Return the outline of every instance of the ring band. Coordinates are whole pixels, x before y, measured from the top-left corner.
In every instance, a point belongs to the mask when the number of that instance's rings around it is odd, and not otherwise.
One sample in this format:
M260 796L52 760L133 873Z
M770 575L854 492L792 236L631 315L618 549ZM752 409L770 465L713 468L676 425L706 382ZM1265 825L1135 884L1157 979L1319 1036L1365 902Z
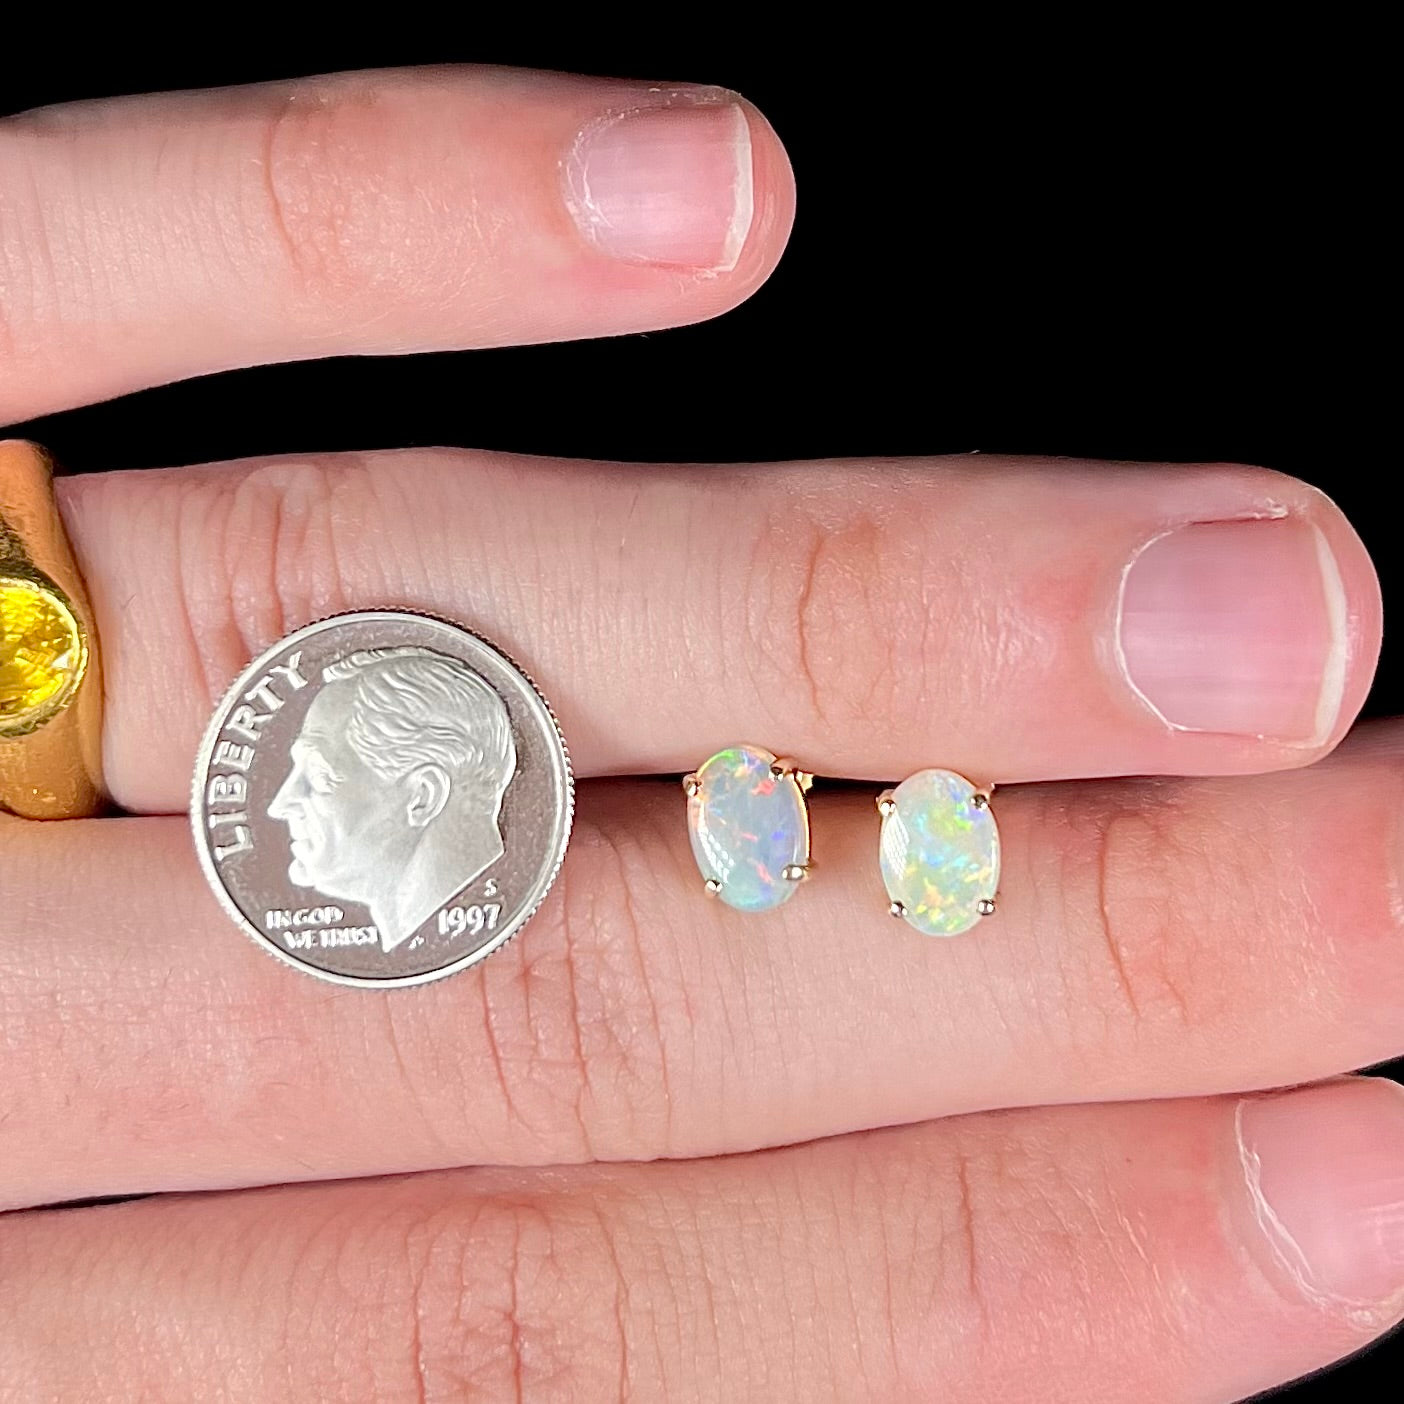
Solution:
M97 813L104 805L101 771L102 684L96 631L87 593L53 496L51 459L38 445L16 440L0 442L0 808L25 818L76 818Z

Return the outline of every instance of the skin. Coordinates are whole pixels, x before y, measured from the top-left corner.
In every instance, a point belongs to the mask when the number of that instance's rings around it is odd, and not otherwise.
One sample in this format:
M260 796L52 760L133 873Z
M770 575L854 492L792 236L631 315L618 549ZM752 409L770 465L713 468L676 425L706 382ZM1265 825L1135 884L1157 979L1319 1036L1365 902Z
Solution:
M93 596L106 657L106 779L125 816L47 826L0 817L0 1057L26 1074L0 1086L0 1400L142 1400L1230 1400L1285 1381L1369 1343L1404 1313L1404 1270L1342 1232L1337 1257L1302 1271L1264 1205L1325 1205L1404 1172L1404 1114L1391 1084L1342 1075L1404 1051L1400 876L1404 733L1385 723L1344 739L1369 687L1381 629L1375 572L1340 511L1307 486L1261 469L958 459L661 470L439 450L276 459L60 480L57 499ZM463 347L666 327L724 312L758 287L781 256L794 205L789 166L773 131L749 106L755 214L732 268L704 275L604 256L562 205L559 162L583 126L639 97L628 85L498 70L439 69L77 105L0 122L0 419L21 419L216 368L336 353ZM289 628L338 609L401 605L466 619L523 658L557 706L581 776L578 828L560 881L525 935L473 972L412 993L346 993L280 969L230 929L198 873L182 811L198 733L230 675ZM1176 729L1138 699L1104 644L1126 561L1174 524L1278 514L1320 534L1340 570L1340 705L1310 741ZM934 761L993 780L1005 860L998 916L957 942L925 941L891 923L877 881L872 796L816 786L810 812L822 859L796 900L754 924L700 898L677 791L658 782L738 738L777 743L819 775L886 782ZM425 569L484 523L519 544L465 573ZM1300 1127L1293 1185L1256 1139L1263 1109ZM135 1192L149 1199L59 1211L39 1206Z

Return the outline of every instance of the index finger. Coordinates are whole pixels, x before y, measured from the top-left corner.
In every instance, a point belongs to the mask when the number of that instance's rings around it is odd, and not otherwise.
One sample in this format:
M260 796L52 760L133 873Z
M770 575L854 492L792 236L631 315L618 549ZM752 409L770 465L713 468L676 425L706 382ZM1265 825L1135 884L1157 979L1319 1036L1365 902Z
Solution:
M784 149L760 112L733 93L714 87L637 83L487 67L447 66L357 72L243 87L66 104L0 121L0 424L161 383L242 365L357 353L395 353L553 341L654 329L706 319L742 301L770 274L785 244L793 214L793 183Z

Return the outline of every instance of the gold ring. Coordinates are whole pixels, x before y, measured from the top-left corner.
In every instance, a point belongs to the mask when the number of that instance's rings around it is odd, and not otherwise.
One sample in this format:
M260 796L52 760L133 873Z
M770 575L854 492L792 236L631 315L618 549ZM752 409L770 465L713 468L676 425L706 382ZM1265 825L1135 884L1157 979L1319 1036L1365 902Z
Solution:
M28 818L71 818L94 814L105 805L100 765L102 686L96 630L87 594L53 496L51 459L38 445L14 439L0 443L0 809Z

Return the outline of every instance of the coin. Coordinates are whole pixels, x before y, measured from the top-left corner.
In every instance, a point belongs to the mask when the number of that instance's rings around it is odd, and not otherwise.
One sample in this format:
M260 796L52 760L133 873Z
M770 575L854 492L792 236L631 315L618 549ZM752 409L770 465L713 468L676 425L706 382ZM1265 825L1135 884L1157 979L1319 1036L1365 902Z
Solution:
M463 970L502 946L528 921L549 891L565 854L573 815L573 782L567 750L553 713L531 680L501 650L463 627L429 616L395 609L333 615L293 632L255 659L231 687L211 720L198 753L190 811L195 842L206 876L229 915L267 950L301 971L342 984L379 988L418 984Z

